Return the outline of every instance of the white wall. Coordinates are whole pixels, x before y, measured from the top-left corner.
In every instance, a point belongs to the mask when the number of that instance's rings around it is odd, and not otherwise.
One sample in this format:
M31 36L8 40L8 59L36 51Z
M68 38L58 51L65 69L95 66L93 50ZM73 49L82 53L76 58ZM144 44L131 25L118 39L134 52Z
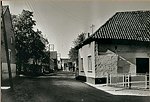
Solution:
M95 46L95 42L91 42L90 44L85 45L81 48L79 50L79 55L78 53L79 57L78 56L79 60L78 58L79 61L79 75L82 76L91 77L95 78L95 50L94 52ZM92 64L92 68L91 72L88 72L88 56L91 56ZM83 58L83 68L84 70L83 71L85 72L82 72L81 67L81 58Z
M2 63L2 81L4 79L8 79L9 77L8 69L7 64L8 63ZM11 67L12 77L15 77L16 75L16 64L11 64Z

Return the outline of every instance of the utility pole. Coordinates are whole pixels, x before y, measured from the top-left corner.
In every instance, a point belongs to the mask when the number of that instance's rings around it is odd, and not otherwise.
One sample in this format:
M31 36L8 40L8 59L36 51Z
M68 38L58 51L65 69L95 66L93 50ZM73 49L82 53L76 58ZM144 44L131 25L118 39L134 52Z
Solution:
M50 54L49 57L49 67L51 70L50 64L50 60L51 62ZM50 53L50 43L49 45L49 55Z
M9 80L11 89L13 92L13 85L12 76L10 63L9 54L8 48L7 37L6 31L5 26L6 28L5 24L3 10L2 6L2 2L1 0L1 5L2 13L0 14L2 14L1 18L2 16L3 30L4 34L3 32L5 46L6 56L8 68L9 76Z
M92 29L92 33L93 35L93 30L95 26L95 25L92 24L90 27Z

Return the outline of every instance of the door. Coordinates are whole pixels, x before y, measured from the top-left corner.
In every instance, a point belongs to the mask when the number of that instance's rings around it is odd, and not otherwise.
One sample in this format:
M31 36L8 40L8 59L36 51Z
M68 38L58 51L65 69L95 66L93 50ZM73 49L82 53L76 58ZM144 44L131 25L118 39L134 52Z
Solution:
M136 58L136 73L149 73L149 58Z

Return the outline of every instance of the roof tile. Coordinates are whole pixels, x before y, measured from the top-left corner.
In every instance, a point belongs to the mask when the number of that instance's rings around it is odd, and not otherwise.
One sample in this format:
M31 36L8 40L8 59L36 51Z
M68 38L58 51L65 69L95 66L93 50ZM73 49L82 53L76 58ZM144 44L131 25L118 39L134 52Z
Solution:
M90 37L93 39L103 39L101 38L108 39L122 39L131 40L146 41L150 41L150 32L148 32L148 28L150 28L150 11L133 11L129 12L118 12L111 18L102 26Z

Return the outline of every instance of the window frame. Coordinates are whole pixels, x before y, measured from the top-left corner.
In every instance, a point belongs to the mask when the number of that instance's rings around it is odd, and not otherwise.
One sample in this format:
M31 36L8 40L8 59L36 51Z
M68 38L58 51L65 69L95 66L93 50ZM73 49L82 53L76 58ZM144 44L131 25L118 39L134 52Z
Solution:
M13 44L13 36L11 36L10 39L10 43Z
M83 58L81 58L81 72L84 72L83 62Z
M90 54L88 57L88 72L92 72L92 56Z
M11 49L8 49L9 57L10 62L11 60Z

